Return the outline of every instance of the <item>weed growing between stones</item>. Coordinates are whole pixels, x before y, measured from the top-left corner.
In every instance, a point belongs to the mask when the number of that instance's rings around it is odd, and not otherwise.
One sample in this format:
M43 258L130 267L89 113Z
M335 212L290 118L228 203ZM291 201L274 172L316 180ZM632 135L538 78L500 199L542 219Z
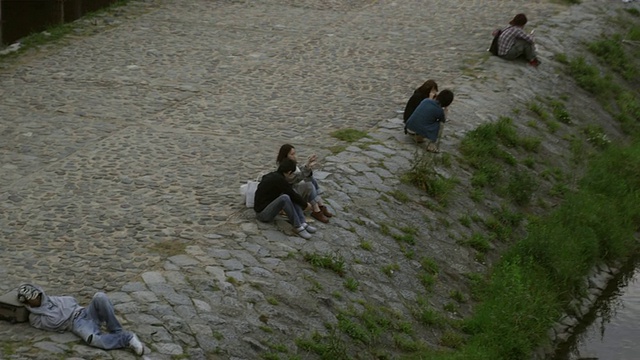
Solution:
M350 143L357 141L363 138L368 136L366 132L354 129L340 129L342 130L337 130L331 133L330 135L339 140L344 141Z
M334 272L340 276L344 276L345 272L345 259L341 255L337 254L329 255L331 254L304 253L304 259L315 267L318 267L330 270Z
M455 186L458 182L455 178L446 178L436 172L435 165L435 156L430 153L424 153L420 155L416 154L411 169L401 178L404 182L409 183L425 191L430 196L437 200L441 205L446 205L452 193ZM451 166L450 161L450 157L446 157L446 167Z
M344 283L345 289L346 287L349 291L354 292L358 289L359 285L359 283L356 279L352 278L347 278Z
M399 269L399 265L396 263L392 263L394 264L389 264L382 267L382 272L386 275L390 277L393 276L394 272L398 271Z

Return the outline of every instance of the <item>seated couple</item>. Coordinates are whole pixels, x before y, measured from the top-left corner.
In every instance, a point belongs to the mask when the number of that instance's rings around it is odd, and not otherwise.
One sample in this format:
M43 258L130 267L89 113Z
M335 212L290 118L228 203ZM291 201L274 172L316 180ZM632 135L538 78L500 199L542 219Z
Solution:
M317 163L317 157L315 154L308 157L307 163L301 166L296 166L296 170L293 177L289 179L295 191L302 196L305 200L311 204L311 216L320 222L329 223L329 218L333 216L328 210L319 194L319 187L317 182L313 175L313 169ZM282 161L287 158L298 164L295 147L289 144L283 144L279 150L276 161L278 167Z
M310 239L312 233L315 233L317 229L306 222L304 210L312 209L312 204L295 191L291 182L295 180L297 167L296 162L288 158L284 158L280 162L277 170L262 177L255 194L254 209L257 219L263 222L268 222L273 221L278 214L282 211L287 215L288 220L293 226L294 233L305 239Z
M437 85L434 80L429 80L416 90L407 103L404 113L405 133L413 136L416 142L421 143L428 138L427 150L431 152L439 152L437 145L437 141L440 134L441 124L445 122L449 107L453 100L454 96L453 92L446 89L438 93Z

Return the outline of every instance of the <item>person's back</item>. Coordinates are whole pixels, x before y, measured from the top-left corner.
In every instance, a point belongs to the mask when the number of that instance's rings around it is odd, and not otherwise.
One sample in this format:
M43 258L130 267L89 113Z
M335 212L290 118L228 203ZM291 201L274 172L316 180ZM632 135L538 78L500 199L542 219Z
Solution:
M437 101L430 99L424 99L416 109L406 123L406 129L407 129L427 138L432 141L436 141L439 127L439 122L444 122L445 118L444 111Z
M273 171L263 176L256 190L254 204L254 210L258 212L262 211L268 204L284 192L283 186L286 185L287 181L284 176L277 171Z

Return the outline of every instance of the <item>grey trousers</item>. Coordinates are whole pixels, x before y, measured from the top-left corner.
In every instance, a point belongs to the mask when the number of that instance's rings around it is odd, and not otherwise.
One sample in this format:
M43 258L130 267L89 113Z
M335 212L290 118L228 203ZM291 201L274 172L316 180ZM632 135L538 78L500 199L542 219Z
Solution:
M534 45L524 40L520 39L516 39L514 44L507 53L502 58L509 60L513 60L523 55L528 62L536 58L536 53L534 47Z

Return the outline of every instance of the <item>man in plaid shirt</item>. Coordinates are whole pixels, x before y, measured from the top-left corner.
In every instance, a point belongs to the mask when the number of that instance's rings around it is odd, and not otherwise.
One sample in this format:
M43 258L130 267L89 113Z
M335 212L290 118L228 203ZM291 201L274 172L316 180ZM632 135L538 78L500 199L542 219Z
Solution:
M526 34L523 29L527 21L525 14L518 14L509 22L510 26L502 30L502 31L498 39L498 56L502 57L508 60L512 60L524 55L529 64L536 67L541 63L537 58L534 46L534 38L530 35Z

